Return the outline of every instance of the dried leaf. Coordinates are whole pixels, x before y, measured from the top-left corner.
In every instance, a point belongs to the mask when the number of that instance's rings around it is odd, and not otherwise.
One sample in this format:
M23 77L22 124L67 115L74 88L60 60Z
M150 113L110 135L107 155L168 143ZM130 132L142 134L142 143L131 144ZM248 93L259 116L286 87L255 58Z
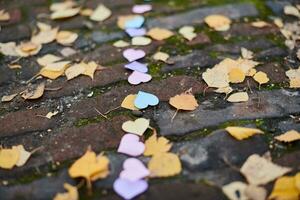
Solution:
M19 153L19 158L17 164L16 162L16 166L20 167L24 165L25 165L25 164L29 159L31 155L31 152L26 151L23 145L19 145L15 147L18 149L18 150L20 154Z
M145 144L145 148L144 155L147 156L152 156L157 154L164 153L168 152L171 148L172 147L172 143L168 142L170 141L164 137L159 137L158 139L156 134L154 134L146 140Z
M157 52L153 55L153 59L155 60L164 61L162 62L167 62L167 61L169 58L170 57L169 54L162 52Z
M263 185L268 183L285 174L291 171L291 168L283 167L280 166L275 164L268 160L256 154L252 154L254 155L249 156L241 168L240 171L246 178L248 182L252 185Z
M15 166L18 161L20 157L20 153L18 148L14 146L12 148L8 149L0 149L0 168L7 169L11 169Z
M56 39L59 44L64 45L70 45L78 38L78 34L70 31L59 31L57 35L56 34Z
M286 70L286 75L290 80L290 88L300 88L300 67L297 69L291 69L287 71Z
M149 30L147 34L148 35L152 38L156 40L164 40L174 35L175 34L167 29L161 28L153 28Z
M86 71L85 63L82 62L78 64L75 64L71 66L65 70L65 74L67 78L67 80L70 80L82 74Z
M149 38L142 36L136 36L138 37L133 37L131 41L132 46L133 45L140 46L145 46L151 44L152 40Z
M26 57L38 54L42 47L42 45L40 44L36 44L32 42L25 42L27 43L22 43L16 47L16 52L17 52L19 56L24 57Z
M10 56L19 56L19 55L16 50L17 47L15 42L10 42L6 43L0 43L0 51L3 55Z
M17 64L8 64L8 67L11 69L20 69L23 67L21 65Z
M10 14L4 10L0 10L0 21L6 21L10 20Z
M192 94L185 93L181 93L183 94L177 95L175 96L170 98L169 103L171 105L179 110L185 110L190 111L194 110L199 106L196 99L195 98Z
M300 18L300 14L299 10L295 7L291 5L288 5L284 7L284 12L286 15L290 15L295 16Z
M167 177L176 175L180 173L182 169L180 160L179 159L177 155L172 153L161 153L159 154L155 154L151 159L148 164L148 169L149 169L151 173L151 177Z
M217 93L222 93L229 94L234 90L232 88L228 86L229 87L219 88L216 90L213 91Z
M54 55L52 54L48 54L44 55L44 56L37 59L38 64L42 66L45 66L49 64L54 63L61 60L63 58Z
M78 191L76 187L71 185L67 183L65 183L64 186L64 188L68 191L64 193L60 193L56 194L56 195L53 200L78 200L79 198L79 196Z
M42 67L41 71L38 73L43 76L51 79L55 79L63 75L65 71L65 70L70 63L69 61L59 61L61 62L57 62L48 64L43 68Z
M73 50L75 49L68 47L63 48L60 52L62 56L63 55L65 57L66 57L76 54L76 50Z
M107 7L102 4L101 4L99 5L98 5L96 9L94 11L90 17L91 20L96 21L98 22L103 21L110 17L112 13Z
M32 42L36 44L45 44L53 42L56 38L58 32L58 28L53 28L53 29L41 31L37 34L33 36L32 35L31 42Z
M8 102L14 99L18 94L19 93L13 93L15 94L7 95L2 96L1 101L2 102Z
M285 133L275 137L276 140L283 142L291 142L295 141L300 140L300 133L294 130L291 130Z
M22 91L22 98L27 99L36 99L40 98L43 94L45 89L45 83L41 83L36 86L31 88L26 89L23 93Z
M64 10L71 8L77 5L77 3L71 0L67 0L69 1L59 2L51 4L50 9L51 11L55 11Z
M84 75L88 76L92 79L94 78L94 74L97 69L98 69L99 65L93 61L90 62L85 65L84 64L85 70L83 74Z
M119 40L115 42L114 41L113 46L120 48L126 47L130 45L128 42L121 40Z
M223 186L222 189L223 193L231 200L249 200L245 193L246 187L247 189L247 184L244 184L246 183L236 181L229 184Z
M51 118L59 113L59 111L53 111L55 112L51 112L47 113L45 117L49 119L51 119Z
M273 190L268 199L281 200L299 200L299 196L300 194L299 190L296 186L296 180L294 176L284 176L276 180Z
M230 27L231 21L228 17L221 15L208 15L204 20L207 25L217 31L227 31Z
M50 18L55 20L56 19L61 19L68 18L72 17L76 15L80 12L80 8L67 8L69 9L64 9L58 10L52 13L50 17Z
M195 28L191 26L185 26L179 29L179 33L186 39L190 41L193 40L196 36L197 38L197 34L193 31L195 31Z
M140 109L136 108L134 104L134 100L135 100L137 95L135 94L131 94L127 96L126 96L122 102L121 107L132 110L138 110Z
M247 187L244 192L245 192L245 194L249 199L254 200L265 200L267 196L267 192L265 188L252 185L251 185L247 186Z
M246 76L244 72L239 68L232 68L229 73L228 75L229 77L229 81L232 83L242 83L245 79Z
M260 71L258 72L253 76L254 80L260 84L261 86L261 84L265 84L265 83L269 82L269 79L266 73Z
M227 99L227 101L234 103L243 102L245 102L249 100L249 96L248 96L247 92L236 92L238 93L231 94Z
M256 134L263 134L263 131L262 131L258 129L252 128L240 127L230 126L224 129L231 135L238 140L242 140L250 137Z
M241 54L244 59L253 59L253 52L243 47L241 49Z
M270 25L266 22L264 21L255 21L257 22L253 22L250 24L254 27L258 28L262 28Z

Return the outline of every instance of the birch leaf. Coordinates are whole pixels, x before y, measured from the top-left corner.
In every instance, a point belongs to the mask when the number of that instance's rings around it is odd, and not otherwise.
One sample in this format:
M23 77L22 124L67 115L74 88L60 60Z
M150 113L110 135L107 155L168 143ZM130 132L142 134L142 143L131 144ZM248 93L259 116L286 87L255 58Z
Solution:
M258 72L253 76L254 80L260 84L261 86L261 84L265 84L265 83L269 82L269 79L266 73L260 71Z
M127 96L126 96L122 102L121 105L122 108L125 108L131 110L139 110L139 109L135 107L134 103L134 99L135 100L137 95L135 94L131 94Z
M44 55L44 56L37 59L38 64L42 66L45 66L49 64L54 63L61 60L63 58L54 55L52 54L48 54Z
M242 140L250 137L256 134L263 134L263 131L262 131L258 129L252 128L240 127L230 126L224 129L232 136L238 140Z
M296 186L296 182L295 177L291 176L284 176L276 180L274 187L268 199L279 200L299 200L299 196L300 194L299 190Z
M154 133L153 135L146 140L145 144L145 148L144 155L146 156L150 156L155 155L161 153L165 153L169 151L171 149L172 145L169 141L169 140L164 137L156 137L158 136Z
M65 183L64 186L64 188L68 191L64 193L60 193L56 194L56 195L53 200L78 200L79 198L79 196L78 191L76 187L71 185L67 183Z
M227 99L227 101L234 103L243 102L245 102L249 100L249 97L247 93L245 92L236 92L238 93L231 94Z
M176 175L180 173L182 169L180 160L179 159L177 155L172 153L161 153L159 154L155 154L151 159L148 164L148 169L149 169L151 173L151 177L167 177Z
M19 145L15 147L18 149L18 150L20 154L18 161L16 164L16 166L20 167L24 165L29 159L31 155L31 152L26 151L23 145Z
M41 97L44 93L45 87L45 83L42 83L38 84L38 85L31 88L26 89L23 93L22 91L22 98L27 99L37 99Z
M14 146L15 147L13 147L9 149L0 149L0 168L7 169L11 169L15 166L18 161L20 157L20 153L18 148Z
M97 7L90 17L91 20L96 21L98 22L103 21L110 17L112 13L107 7L102 4L98 5Z
M64 45L70 45L78 38L78 34L70 31L59 31L57 35L56 34L56 39L59 44Z
M194 110L199 106L196 99L195 98L192 94L183 93L179 95L177 95L175 96L170 98L169 103L171 105L179 110L185 110L190 111Z
M291 142L295 141L300 140L300 133L294 130L291 130L285 133L275 137L276 140L283 142Z
M86 67L83 65L87 65L84 63L78 63L80 64L75 64L71 66L65 70L65 74L67 78L67 80L70 80L82 74L86 71Z
M8 102L14 99L18 94L19 93L13 93L15 94L7 95L2 96L1 101L2 102Z
M167 29L161 28L153 28L149 30L147 34L148 35L152 38L156 40L164 40L174 35L174 33Z
M204 20L207 25L217 31L227 31L230 27L231 21L228 17L221 15L208 15Z

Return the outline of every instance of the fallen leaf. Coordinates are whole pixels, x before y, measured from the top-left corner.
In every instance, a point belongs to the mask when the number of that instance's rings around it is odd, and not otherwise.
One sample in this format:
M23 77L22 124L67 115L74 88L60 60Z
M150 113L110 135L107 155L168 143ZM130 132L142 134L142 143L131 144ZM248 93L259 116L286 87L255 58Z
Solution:
M69 45L70 45L78 38L78 34L70 31L59 31L56 36L56 39L59 44L68 46Z
M280 166L275 164L268 160L256 154L252 154L254 155L249 156L241 168L240 171L245 177L250 185L263 185L268 183L285 174L291 171L291 168L283 167Z
M157 52L153 55L153 59L156 60L160 61L167 62L167 61L169 58L170 57L169 54L162 52Z
M76 54L76 50L73 50L75 49L68 47L63 48L60 52L62 56L63 55L65 57L66 57Z
M85 63L81 62L82 63L72 65L65 70L65 74L67 78L67 80L70 80L82 74L86 71Z
M91 180L94 181L101 179L102 179L106 178L109 174L109 164L110 162L108 158L101 153L98 155L97 156L97 162L101 163L103 167L104 170L101 171L93 175L92 174Z
M148 169L149 169L151 173L151 177L167 177L176 175L180 173L182 169L180 160L176 154L170 153L161 153L159 154L155 154L150 160L148 164Z
M241 49L241 54L244 59L253 59L253 52L243 47Z
M151 44L152 40L149 38L142 36L136 36L138 37L133 37L131 41L132 46L133 45L140 46L145 46Z
M23 67L21 65L17 64L8 64L8 67L11 69L20 69Z
M85 16L89 16L90 17L93 13L95 11L89 8L85 8L80 10L80 15Z
M246 187L247 189L247 184L244 184L246 183L236 181L223 186L222 189L223 193L231 200L249 200L245 193Z
M23 92L22 93L21 97L25 99L37 99L41 97L44 93L45 87L45 83L41 83L33 87L27 89Z
M79 198L79 196L78 191L76 187L71 185L67 183L65 183L64 186L64 188L68 191L64 193L60 193L56 194L53 200L78 200Z
M131 110L140 110L134 106L134 100L135 100L137 95L135 94L131 94L127 96L126 96L122 102L121 105L122 108L125 108Z
M266 22L264 21L255 21L257 22L253 22L250 24L254 27L258 28L262 28L270 25Z
M265 200L267 196L267 192L265 188L252 185L249 185L245 190L245 192L244 190L246 196L250 199L255 200Z
M260 84L261 86L261 84L265 84L265 83L269 82L269 79L266 73L260 71L258 72L253 76L254 80Z
M286 75L290 80L290 88L300 88L300 67L297 69L291 69L287 71L286 71L285 75L286 73Z
M204 20L207 25L217 31L227 31L230 27L231 21L228 17L221 15L210 15L206 17L205 18Z
M10 20L10 14L4 10L0 10L0 21L6 21Z
M192 111L196 109L199 106L196 99L195 98L193 94L187 93L182 93L182 94L174 96L169 99L169 104L176 108L176 109L181 110Z
M246 76L244 72L239 68L232 68L229 72L228 77L229 75L229 81L232 83L242 83L245 79Z
M288 131L285 133L275 137L276 140L283 142L292 142L298 140L300 140L300 133L294 130L289 130L291 131Z
M48 112L45 117L49 119L51 119L51 118L59 113L59 111L56 111L52 112Z
M300 14L299 10L295 7L291 5L288 5L284 7L284 12L286 15L290 15L295 16L300 18Z
M41 31L48 31L52 29L51 25L41 22L37 22L37 26L40 30Z
M147 36L148 35L152 38L156 40L164 40L174 35L175 34L167 29L161 28L153 28L151 29L147 32Z
M41 31L37 34L33 36L32 35L31 42L32 42L36 44L45 44L53 42L56 38L58 32L58 28L53 28L53 29Z
M96 70L100 67L98 64L93 61L90 62L88 62L85 66L84 64L85 70L83 73L83 75L89 76L92 80L94 78L94 74Z
M10 42L6 43L0 43L0 51L3 55L10 56L19 56L19 55L16 50L17 47L15 42Z
M119 40L115 42L114 41L113 46L120 48L126 47L130 45L128 42L121 40Z
M217 68L213 68L211 69L207 69L203 74L202 72L202 77L203 79L209 87L220 88L230 87L229 86L229 77L226 69L220 70Z
M22 43L16 47L16 52L17 52L19 56L24 57L26 57L38 54L42 47L42 45L40 44L36 44L32 42L24 42L26 43Z
M2 102L8 102L14 99L18 94L19 93L13 93L15 94L7 95L2 96L1 101Z
M238 93L231 94L227 99L227 101L234 103L243 102L245 102L249 100L249 96L248 96L247 92L236 92Z
M29 159L31 155L31 152L26 151L23 145L19 145L15 147L18 149L18 150L20 154L19 153L19 158L16 164L16 166L20 167L24 165L25 165L25 164Z
M258 129L252 128L240 127L230 126L224 129L232 136L238 140L242 140L250 137L256 134L263 134L264 132Z
M43 76L51 79L55 79L63 75L65 70L70 63L69 61L61 61L59 62L58 62L47 64L44 68L40 69L42 70L38 73Z
M45 66L49 64L54 63L61 60L63 58L54 55L52 54L48 54L44 55L44 56L37 59L38 64L42 66Z
M18 161L20 157L20 153L18 148L14 146L12 148L8 149L0 149L0 168L7 169L11 169L15 166Z
M300 194L299 190L296 186L296 181L294 176L283 176L276 180L274 187L268 199L281 200L299 200L299 196Z
M154 133L153 135L146 140L145 144L145 148L144 155L147 156L151 156L162 153L166 153L167 152L171 149L172 145L169 140L164 137L156 137L158 136Z
M52 13L50 17L50 18L55 20L56 19L61 19L68 18L72 17L76 15L80 12L80 8L70 8L66 9L58 10Z
M71 0L66 1L62 2L57 2L50 5L50 10L53 11L65 10L71 8L78 5L77 4L77 3Z
M217 93L222 93L229 94L234 90L232 88L228 86L228 87L219 88L216 90L213 91Z
M195 28L191 26L185 26L179 29L179 33L186 39L189 41L193 40L196 36L197 38L197 34L193 31L195 31Z
M98 22L103 21L110 17L112 13L107 7L102 4L98 5L97 7L91 15L90 18L91 20L96 21Z

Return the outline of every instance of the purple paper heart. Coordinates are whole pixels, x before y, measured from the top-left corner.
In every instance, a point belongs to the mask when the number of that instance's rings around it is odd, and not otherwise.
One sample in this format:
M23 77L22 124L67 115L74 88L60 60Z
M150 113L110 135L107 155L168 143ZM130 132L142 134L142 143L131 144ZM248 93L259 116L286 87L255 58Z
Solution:
M125 68L135 71L138 71L144 73L148 72L147 64L140 63L140 62L135 61L133 62L132 62L128 64L125 65Z
M126 32L130 37L143 36L146 34L146 30L143 28L136 29L134 28L130 28L125 30Z
M137 85L141 83L145 83L150 81L152 78L152 76L148 74L143 73L136 71L134 71L128 78L128 82L133 85Z
M141 14L152 10L152 6L147 4L142 4L144 5L137 5L133 6L132 11L134 13Z
M123 162L123 169L124 169L120 174L120 178L125 179L131 181L136 181L144 178L148 176L149 176L150 172L149 171L144 165L141 161L135 158L129 158Z
M148 187L148 183L144 180L133 181L129 181L124 179L119 178L114 182L113 187L115 191L115 192L125 199L127 199L128 200L133 198L146 191Z
M123 51L123 56L130 62L136 61L137 60L143 58L146 54L143 50L137 49L127 49Z
M122 138L120 144L118 148L118 152L121 153L123 153L127 155L133 156L137 156L141 155L144 151L145 150L145 146L141 141L140 143L139 138L137 135L131 134L125 134Z

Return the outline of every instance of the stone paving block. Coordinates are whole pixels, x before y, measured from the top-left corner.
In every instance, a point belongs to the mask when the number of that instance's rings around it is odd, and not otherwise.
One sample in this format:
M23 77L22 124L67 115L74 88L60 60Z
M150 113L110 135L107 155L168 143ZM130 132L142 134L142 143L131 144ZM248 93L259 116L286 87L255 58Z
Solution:
M231 4L213 7L210 7L200 8L186 12L181 14L176 14L171 16L163 17L159 17L155 19L151 19L147 21L147 26L151 28L152 27L159 27L171 29L175 29L185 25L198 24L202 24L205 17L212 14L221 14L226 16L232 19L236 19L248 16L249 17L258 15L258 12L254 5L249 3L242 3L240 4Z
M272 91L259 91L249 95L249 101L242 103L228 103L224 102L224 99L217 100L215 102L208 100L201 102L199 107L195 111L186 113L184 112L179 112L171 124L171 119L175 112L175 109L170 108L170 106L166 104L161 104L158 110L154 114L154 118L159 128L162 135L182 135L208 127L218 126L221 123L232 120L253 119L262 118L281 117L300 112L300 105L299 107L300 96L299 92L290 92L286 90L276 90ZM221 104L217 102L222 101L221 105L224 105L219 109L215 107L215 104Z
M125 33L123 32L116 32L108 33L101 31L94 31L91 36L92 40L98 44L104 43L107 42L114 40L120 39L124 37L125 37Z

